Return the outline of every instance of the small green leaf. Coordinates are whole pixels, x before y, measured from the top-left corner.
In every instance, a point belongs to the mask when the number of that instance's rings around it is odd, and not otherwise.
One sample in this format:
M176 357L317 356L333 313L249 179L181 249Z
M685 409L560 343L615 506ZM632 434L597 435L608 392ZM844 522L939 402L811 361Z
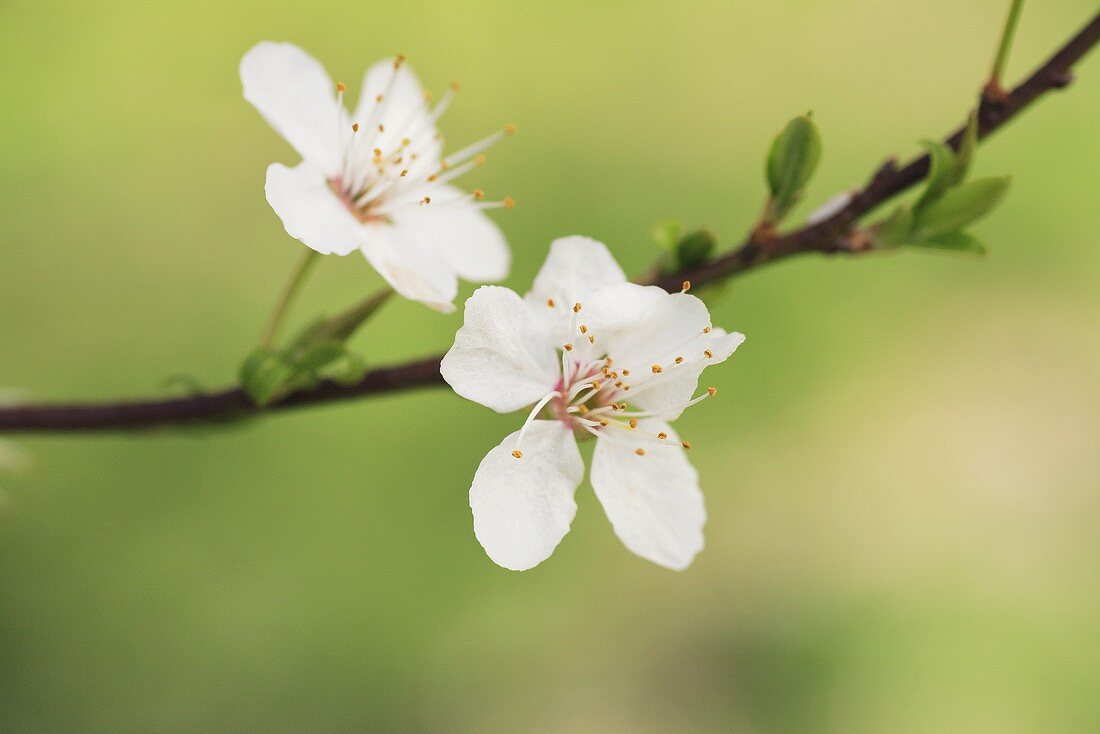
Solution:
M677 244L680 240L680 234L682 230L682 226L680 222L675 220L666 220L655 225L652 230L651 234L654 241L660 249L670 252L675 251Z
M920 144L927 149L930 159L930 167L925 190L914 208L919 211L937 199L953 185L956 166L956 159L955 154L949 146L937 141L925 140Z
M913 221L912 211L907 206L900 206L887 218L871 229L875 235L876 246L883 248L889 248L898 246L906 241L912 229Z
M953 176L953 184L961 183L965 178L973 159L978 144L978 120L976 110L969 115L967 126L962 138L955 160Z
M704 264L710 260L717 245L717 239L714 233L705 229L689 233L680 239L675 249L677 270L686 270Z
M957 231L922 240L906 243L908 245L919 247L952 251L984 256L988 253L985 246L977 237L965 232Z
M821 157L822 145L819 133L809 113L791 120L773 141L766 163L766 177L771 196L766 217L768 224L776 224L781 221L800 198Z
M253 351L244 361L240 370L240 379L242 387L249 396L260 406L266 406L283 395L287 385L294 377L296 373L295 368L285 360L282 354L268 348L260 347Z
M986 215L1003 199L1010 181L1010 176L979 179L951 188L936 200L929 204L922 210L916 212L916 227L914 233L917 239L923 240L963 229Z
M344 364L331 374L332 379L341 384L353 384L358 382L363 378L367 371L367 365L361 356L347 349L344 355Z
M293 366L299 370L309 372L317 372L332 363L342 358L345 354L346 348L342 342L336 341L328 341L313 345L298 358Z

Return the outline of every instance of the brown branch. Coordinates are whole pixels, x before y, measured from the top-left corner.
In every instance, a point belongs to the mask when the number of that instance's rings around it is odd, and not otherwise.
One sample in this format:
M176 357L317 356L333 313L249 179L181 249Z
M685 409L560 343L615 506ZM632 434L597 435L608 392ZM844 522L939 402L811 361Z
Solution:
M255 406L240 388L164 400L93 404L31 404L0 408L0 432L87 431L129 430L233 421L268 412L442 384L439 368L440 355L412 363L369 371L360 382L346 386L327 381L314 390L294 394L275 405L262 409ZM665 275L653 281L667 290L679 290L685 279L698 286L728 278L772 262L803 253L861 252L845 238L854 223L862 216L921 181L928 174L929 158L925 154L898 168L892 161L885 163L843 209L826 220L771 238L752 237L737 250L691 271ZM979 111L979 134L983 139L998 129L1046 92L1066 86L1072 79L1071 69L1100 39L1100 13L1021 84L1006 94L983 98ZM959 128L945 140L957 149L964 130Z

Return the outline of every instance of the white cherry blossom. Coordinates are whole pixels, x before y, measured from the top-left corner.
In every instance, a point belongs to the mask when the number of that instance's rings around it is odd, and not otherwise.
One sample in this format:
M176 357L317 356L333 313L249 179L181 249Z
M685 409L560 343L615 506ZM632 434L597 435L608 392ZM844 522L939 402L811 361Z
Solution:
M397 293L442 311L453 311L458 277L475 282L497 281L508 275L510 254L501 232L483 210L512 205L511 199L484 202L481 190L465 193L450 182L484 162L483 151L514 131L510 125L482 140L447 156L435 124L454 98L455 84L432 106L403 56L379 62L367 70L356 107L350 114L342 103L346 86L334 83L320 63L294 44L263 41L246 53L239 68L245 97L304 159L292 168L275 162L267 169L266 196L288 233L321 254L346 255L359 250Z
M686 409L716 394L712 387L696 394L700 375L707 366L725 361L744 340L744 335L712 327L707 307L695 296L629 283L604 244L582 236L556 239L530 293L522 298L508 287L482 286L466 302L463 324L441 365L442 376L459 395L502 413L528 409L527 421L484 457L474 477L469 496L476 536L494 563L513 570L529 569L547 558L568 531L576 510L574 494L585 472L576 439L595 438L590 481L619 539L634 553L669 569L685 569L702 549L706 514L697 474L685 455L689 447L668 424Z

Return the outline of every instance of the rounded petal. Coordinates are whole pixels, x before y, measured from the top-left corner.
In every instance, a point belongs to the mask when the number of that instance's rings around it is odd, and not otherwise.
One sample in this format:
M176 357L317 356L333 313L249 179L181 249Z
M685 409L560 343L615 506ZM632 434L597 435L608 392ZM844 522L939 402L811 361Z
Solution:
M346 114L337 100L333 82L321 64L294 44L265 41L256 45L245 54L240 65L240 74L245 98L254 106L274 129L287 140L304 159L310 161L329 177L338 173L340 165L340 147L338 137L345 126Z
M528 301L541 306L552 300L560 309L568 309L578 302L582 303L599 289L625 282L626 276L605 245L597 240L581 236L570 236L554 240L551 244L549 255L536 276L532 289L526 296Z
M379 132L363 138L362 145L389 152L397 150L406 137L413 142L410 148L417 153L417 161L409 166L411 174L438 168L443 142L437 138L434 122L430 117L428 104L420 82L407 63L396 64L392 58L376 62L365 73L358 102L350 120L361 125L371 124L374 131L380 124L383 129Z
M449 385L461 396L499 412L511 412L536 402L554 389L560 380L560 367L556 352L550 345L545 326L526 308L522 299L510 289L497 286L482 286L466 302L463 326L457 331L454 344L442 360L440 372Z
M320 253L346 255L358 248L364 240L364 228L330 188L324 175L312 162L305 160L293 169L277 163L268 167L265 189L268 202L282 221L288 234Z
M457 293L457 278L451 266L433 250L420 243L416 237L412 237L398 227L386 223L366 227L361 250L370 263L396 292L406 298L420 302L432 309L446 313L454 311L453 301Z
M576 512L574 492L583 478L584 466L572 432L557 421L534 421L528 428L521 446L522 456L516 459L518 431L512 434L485 456L476 473L470 491L470 504L473 514L475 535L491 559L500 566L513 570L524 570L534 567L550 556L569 529Z
M433 205L413 207L395 215L395 222L399 228L415 237L425 246L438 252L462 279L478 283L498 281L506 277L510 269L511 255L503 235L497 225L481 210L465 202L467 195L455 187L441 186L431 189ZM442 206L434 206L437 200Z
M637 455L634 446L602 437L597 440L591 471L591 483L618 537L631 552L672 570L685 570L704 546L703 529L706 519L703 495L698 485L698 475L681 447L669 445L647 445L644 455ZM666 423L651 419L640 421L639 430L654 434L665 432L673 442L680 440Z

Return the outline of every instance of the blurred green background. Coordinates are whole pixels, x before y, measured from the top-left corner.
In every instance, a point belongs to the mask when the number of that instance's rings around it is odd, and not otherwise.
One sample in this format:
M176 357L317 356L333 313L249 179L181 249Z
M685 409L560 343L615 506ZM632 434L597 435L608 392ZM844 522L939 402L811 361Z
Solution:
M713 306L714 322L749 334L747 346L709 377L723 397L689 412L676 427L691 440L709 504L708 548L684 574L658 569L624 551L585 483L573 529L548 563L521 575L493 566L472 536L466 492L477 462L516 422L439 389L286 414L224 433L18 439L35 460L29 472L0 479L0 728L4 732L1079 732L1100 730L1100 357L1099 56L1088 58L1071 90L1050 96L981 149L976 175L1013 173L1008 202L976 230L993 249L986 261L925 254L789 261L736 281ZM298 158L239 95L238 59L258 39L295 40L355 90L368 62L403 51L429 89L461 78L465 90L441 125L455 145L514 121L521 131L464 183L521 202L498 217L517 255L509 285L525 290L554 236L581 232L607 241L629 272L641 272L655 255L648 228L667 216L716 229L725 247L740 240L761 208L763 155L772 135L793 115L812 109L826 139L823 165L799 214L864 178L887 154L907 155L960 121L987 71L1007 4L1004 0L699 2L94 2L4 1L0 6L1 386L24 387L38 398L103 398L160 393L168 375L187 372L213 387L230 380L299 251L263 200L264 167ZM442 350L461 320L396 301L357 340L376 364ZM1096 12L1095 0L1054 0L1026 6L1009 74L1020 77ZM296 310L298 320L347 305L381 282L360 257L324 260Z

